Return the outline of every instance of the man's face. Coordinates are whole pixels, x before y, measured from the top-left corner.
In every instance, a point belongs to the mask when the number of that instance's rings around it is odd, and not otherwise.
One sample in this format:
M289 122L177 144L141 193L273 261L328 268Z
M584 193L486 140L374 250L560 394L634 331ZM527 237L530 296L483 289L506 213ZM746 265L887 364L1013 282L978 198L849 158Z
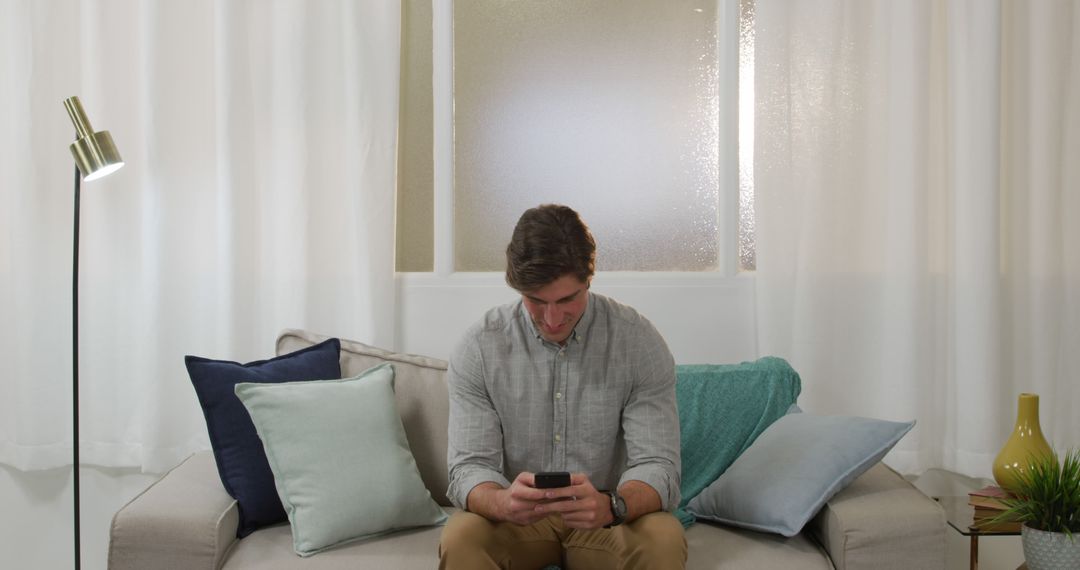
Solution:
M561 344L569 337L578 321L587 308L589 281L582 281L572 274L566 274L539 289L522 294L524 304L541 336L548 341Z

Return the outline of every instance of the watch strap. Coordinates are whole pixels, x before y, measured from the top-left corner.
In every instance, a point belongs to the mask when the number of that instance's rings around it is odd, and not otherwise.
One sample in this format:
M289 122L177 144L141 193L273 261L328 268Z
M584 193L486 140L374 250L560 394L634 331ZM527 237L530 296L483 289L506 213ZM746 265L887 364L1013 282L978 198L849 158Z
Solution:
M605 489L604 493L608 495L610 503L610 507L613 518L612 522L602 528L609 528L623 524L626 518L626 508L624 499L615 491L606 491Z

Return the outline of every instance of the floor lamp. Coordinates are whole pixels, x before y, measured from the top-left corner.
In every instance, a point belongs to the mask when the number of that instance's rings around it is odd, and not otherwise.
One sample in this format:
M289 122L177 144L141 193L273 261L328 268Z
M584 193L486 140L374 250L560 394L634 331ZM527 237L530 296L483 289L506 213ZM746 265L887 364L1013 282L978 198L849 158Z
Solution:
M74 217L72 315L73 330L72 367L73 482L74 496L74 569L79 570L81 565L80 517L79 402L79 361L78 292L80 197L81 180L91 181L108 175L122 167L124 163L108 131L94 132L78 97L70 97L64 101L64 105L75 127L77 136L75 142L69 146L76 164L74 183Z

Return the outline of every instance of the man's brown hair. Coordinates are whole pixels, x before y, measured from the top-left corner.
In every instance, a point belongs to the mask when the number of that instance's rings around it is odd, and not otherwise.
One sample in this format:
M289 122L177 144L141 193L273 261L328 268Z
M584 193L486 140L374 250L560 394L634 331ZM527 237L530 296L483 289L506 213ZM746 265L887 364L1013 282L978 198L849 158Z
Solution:
M525 211L518 221L506 251L507 260L506 281L509 286L521 292L535 291L567 274L573 274L584 283L595 273L595 242L588 228L576 211L566 206L554 204L545 204Z

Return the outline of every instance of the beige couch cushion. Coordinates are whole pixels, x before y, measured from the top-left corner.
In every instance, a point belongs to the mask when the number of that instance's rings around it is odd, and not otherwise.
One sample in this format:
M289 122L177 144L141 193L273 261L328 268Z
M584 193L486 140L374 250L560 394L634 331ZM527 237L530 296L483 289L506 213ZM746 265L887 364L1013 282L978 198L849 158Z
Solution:
M226 562L225 568L294 569L392 568L396 570L427 569L438 567L438 538L444 528L438 527L397 532L378 539L348 544L308 558L299 558L292 553L293 541L287 525L259 530L235 545ZM766 568L794 568L809 570L832 570L833 566L820 546L802 533L788 540L777 534L769 534L723 526L700 523L687 529L686 539L690 549L690 558L687 562L687 570L760 570Z
M213 454L205 450L190 457L134 498L115 515L111 525L107 568L123 570L149 568L165 570L186 570L192 568L219 568L230 545L234 543L239 519L236 503L223 489Z
M305 569L386 568L406 570L435 568L438 564L437 546L442 527L437 527L401 532L370 540L353 543L302 560L292 553L292 542L289 527L284 525L261 530L238 542L228 556L224 568L258 568L264 570L301 568ZM690 554L686 570L756 570L776 568L793 568L809 570L832 570L832 566L822 548L804 534L791 538L699 522L689 528L686 533Z
M310 569L314 570L347 569L351 570L360 568L406 570L430 570L438 567L438 543L443 527L436 526L396 532L388 535L351 543L325 551L309 558L300 558L292 552L291 526L281 525L260 530L237 542L227 557L223 569L246 568L265 570L277 570Z
M685 531L689 553L686 570L748 570L779 569L832 570L833 566L824 550L804 533L790 538L706 522L697 522Z
M354 341L342 339L340 360L343 377L354 376L374 366L387 362L392 363L395 371L394 387L397 410L401 417L410 447L425 485L439 505L451 506L446 496L448 477L446 458L449 405L447 384L445 378L447 363L442 360L422 356L394 353ZM276 353L280 355L314 345L332 337L291 329L282 332L277 341Z
M902 570L910 568L942 568L945 558L945 516L942 507L885 464L878 463L831 499L802 533L813 537L826 546L833 555L835 569L870 568L877 570Z

